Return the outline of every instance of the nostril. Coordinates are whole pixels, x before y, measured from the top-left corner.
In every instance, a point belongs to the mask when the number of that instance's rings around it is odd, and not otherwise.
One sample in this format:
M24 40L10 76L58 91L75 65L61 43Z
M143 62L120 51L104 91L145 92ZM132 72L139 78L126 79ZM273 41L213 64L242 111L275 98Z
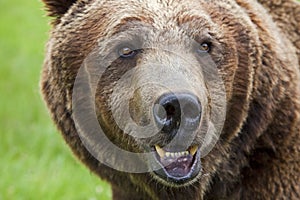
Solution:
M190 101L190 100L186 103L185 103L182 109L182 111L185 117L192 119L196 119L200 117L201 115L201 109L200 104L196 101L198 100L194 101Z
M180 121L180 115L181 113L179 104L177 100L176 101L168 102L165 103L161 102L161 104L155 104L154 109L154 115L156 122L160 128L163 128L164 126L164 130L165 130L172 127L176 124L174 123Z
M180 106L179 102L177 98L174 94L166 94L159 98L155 104L153 112L155 121L157 125L162 131L162 132L169 133L179 128L181 117L181 113Z
M159 126L163 126L167 119L167 115L166 111L163 106L159 104L155 104L154 107L153 111L154 115L154 117Z
M168 103L165 107L164 105L165 109L165 111L167 119L170 119L175 116L176 112L176 110L175 106L169 103L169 105Z
M201 104L196 100L198 99L193 99L195 100L189 101L184 105L182 110L183 114L182 119L182 124L183 124L185 129L190 130L195 130L199 125L201 118L202 111L201 106Z

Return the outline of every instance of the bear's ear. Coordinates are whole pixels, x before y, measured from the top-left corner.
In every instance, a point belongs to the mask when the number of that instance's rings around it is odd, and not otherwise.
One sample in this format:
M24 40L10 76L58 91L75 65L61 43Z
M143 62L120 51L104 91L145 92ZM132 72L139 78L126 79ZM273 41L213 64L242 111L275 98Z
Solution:
M42 0L46 6L46 10L47 10L49 16L54 17L57 19L58 19L64 14L68 11L68 9L78 0Z

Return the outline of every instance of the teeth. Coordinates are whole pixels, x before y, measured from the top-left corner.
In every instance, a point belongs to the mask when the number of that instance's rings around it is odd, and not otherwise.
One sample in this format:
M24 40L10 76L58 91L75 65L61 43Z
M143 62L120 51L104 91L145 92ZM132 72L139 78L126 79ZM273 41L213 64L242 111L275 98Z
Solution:
M161 158L165 157L166 152L161 148L157 145L155 145L155 148L157 152Z
M167 157L172 157L172 153L170 152L168 152L164 155Z
M190 153L189 151L177 152L167 152L162 149L162 148L157 145L155 145L155 148L158 154L161 158L176 158L189 155L190 154L194 155L196 153L192 154L190 149ZM197 146L195 151L196 152L197 150Z
M193 146L189 149L189 153L193 156L194 156L198 149L198 146Z

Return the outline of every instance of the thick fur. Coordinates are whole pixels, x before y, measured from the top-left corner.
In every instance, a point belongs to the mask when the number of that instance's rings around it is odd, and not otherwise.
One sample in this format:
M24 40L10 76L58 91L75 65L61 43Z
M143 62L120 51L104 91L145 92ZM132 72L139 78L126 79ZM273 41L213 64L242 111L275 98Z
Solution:
M74 154L96 174L111 183L114 199L243 199L300 199L300 49L300 4L292 0L214 0L210 1L200 0L181 1L177 0L147 0L143 1L133 0L122 1L90 0L67 1L57 0L44 0L50 15L55 17L41 79L42 92L53 119ZM86 150L77 133L72 113L72 90L78 70L84 60L100 41L111 37L117 29L131 21L138 21L150 24L158 29L163 26L173 30L180 30L180 25L187 23L191 30L200 25L207 24L209 30L216 29L215 38L221 50L211 57L216 59L226 86L228 108L224 128L219 140L213 150L202 159L203 175L190 185L183 187L172 187L154 179L152 173L130 174L114 170L100 163ZM97 90L96 103L98 110L99 120L106 129L108 137L113 138L122 148L133 151L140 151L139 142L127 136L117 137L120 132L113 124L109 107L103 105L110 95L109 91L120 72L112 74L118 66L118 62L100 83L101 89ZM124 67L129 69L138 65L140 56ZM175 37L176 42L181 40Z

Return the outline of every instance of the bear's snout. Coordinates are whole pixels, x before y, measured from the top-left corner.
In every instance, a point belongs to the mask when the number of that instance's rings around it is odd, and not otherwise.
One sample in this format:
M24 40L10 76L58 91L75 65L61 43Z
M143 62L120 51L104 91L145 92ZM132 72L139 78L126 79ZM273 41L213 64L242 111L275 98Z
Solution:
M194 135L190 133L197 130L200 124L202 113L202 109L201 104L197 96L191 93L186 92L182 93L165 93L157 99L153 108L153 115L155 123L159 127L161 136L171 139L170 143L162 147L158 144L155 144L155 158L157 162L162 168L153 172L159 177L159 178L175 185L179 185L188 183L201 173L201 166L199 146L197 145L190 145L193 139L190 138Z
M153 115L155 122L164 134L166 134L174 136L177 132L179 128L186 130L196 130L198 127L200 122L202 111L201 104L198 98L194 95L190 93L178 93L176 94L172 93L168 93L163 95L158 98L153 109Z

